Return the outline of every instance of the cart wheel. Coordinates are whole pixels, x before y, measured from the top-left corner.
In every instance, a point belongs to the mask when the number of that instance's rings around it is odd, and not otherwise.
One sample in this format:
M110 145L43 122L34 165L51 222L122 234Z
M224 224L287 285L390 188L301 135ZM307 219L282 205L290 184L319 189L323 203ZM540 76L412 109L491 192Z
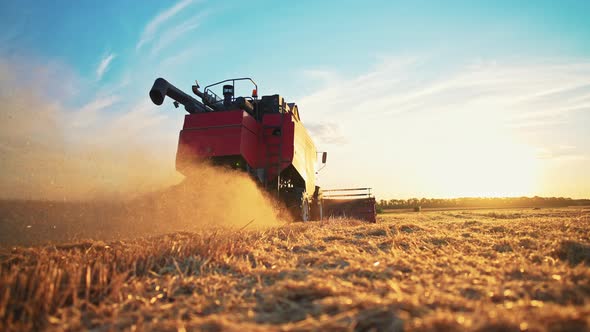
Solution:
M311 205L310 210L311 220L318 221L324 220L323 219L323 208L321 200L314 200L314 201Z
M309 202L307 198L302 198L301 205L301 213L300 218L301 216L301 221L306 222L310 221L310 207Z

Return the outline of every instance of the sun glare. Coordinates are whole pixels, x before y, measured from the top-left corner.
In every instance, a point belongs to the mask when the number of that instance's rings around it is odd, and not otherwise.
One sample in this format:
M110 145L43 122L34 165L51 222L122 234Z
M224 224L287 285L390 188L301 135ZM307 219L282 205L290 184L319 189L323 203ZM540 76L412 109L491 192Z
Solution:
M440 170L450 176L444 178L442 183L445 191L452 196L473 196L486 197L519 196L531 195L534 191L536 172L536 160L525 148L504 142L495 145L485 144L490 142L474 140L462 142L468 152L463 154L455 154L455 160Z
M485 121L464 118L460 121L451 121L431 129L437 133L438 139L434 142L435 148L430 150L433 153L426 158L430 159L422 169L430 174L430 182L443 197L493 197L534 195L539 174L539 161L536 156L534 149L518 141L496 121Z

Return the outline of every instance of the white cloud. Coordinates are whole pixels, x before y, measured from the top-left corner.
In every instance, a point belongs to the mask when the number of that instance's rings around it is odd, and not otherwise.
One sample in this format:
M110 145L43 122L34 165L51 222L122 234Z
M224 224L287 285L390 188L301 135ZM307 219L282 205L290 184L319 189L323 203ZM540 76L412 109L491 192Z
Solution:
M339 72L303 71L302 75L320 78L334 76L339 80L325 80L325 85L309 95L296 99L302 116L320 149L330 151L331 161L323 175L324 186L361 185L375 186L379 195L404 197L419 195L429 196L486 195L578 195L573 191L563 192L558 182L559 170L550 169L549 164L558 161L579 167L587 166L589 151L586 143L590 137L581 124L586 121L590 105L590 61L527 59L522 61L465 63L457 66L438 65L435 60L412 58L387 58L365 73L348 77ZM575 147L567 150L551 148L551 144ZM342 136L346 137L347 145L340 144ZM576 190L590 190L588 186ZM371 170L359 173L363 169Z
M581 153L576 147L572 146L559 146L554 146L542 148L537 148L537 154L538 158L551 160L556 161L584 161L589 160L589 155Z
M321 122L319 123L311 123L305 122L305 126L309 131L311 136L315 139L322 143L333 144L343 144L347 143L347 138L342 132L340 126L336 123Z
M329 84L329 83L337 81L339 79L338 75L334 72L329 70L319 69L305 69L307 70L303 70L303 76L311 80L313 80L318 81L324 84Z
M96 70L97 79L100 80L104 74L108 69L111 63L114 59L117 56L113 53L110 53L102 58Z
M117 96L112 95L108 96L104 96L98 97L84 105L79 110L71 112L69 116L69 125L73 128L80 128L87 127L99 121L101 111L113 105L121 99Z
M199 27L204 17L208 15L208 11L204 11L191 18L186 20L181 23L170 28L162 32L154 43L151 51L154 55L171 44L179 38L186 33L195 29Z
M163 110L159 109L148 99L143 99L128 111L119 113L116 118L114 118L108 127L109 136L116 137L123 139L136 136L142 133L153 132L162 127L164 122L169 118Z
M504 121L512 121L518 118L525 118L537 121L541 118L565 115L569 112L589 109L588 97L590 93L590 63L581 62L565 65L540 61L526 64L510 64L500 65L495 63L468 65L446 74L443 78L428 76L432 69L425 71L422 62L391 58L367 73L347 79L332 80L326 87L300 99L298 103L306 114L351 113L375 116L423 111L433 112L456 111L460 110L484 113L495 113L502 116ZM305 71L304 75L309 75L310 71Z
M136 49L139 50L143 45L152 40L157 33L160 26L180 12L182 10L194 2L194 0L181 0L171 7L161 12L157 15L146 25L142 34L136 46Z
M99 146L103 148L120 150L125 149L132 150L134 146L153 147L163 142L168 142L176 136L179 124L174 121L182 117L172 117L163 109L159 109L147 98L142 98L132 103L121 101L120 97L115 95L97 97L78 110L62 110L63 117L69 119L63 126L63 136L68 142L72 142L74 146ZM165 149L170 150L174 148L173 144Z
M155 188L175 181L174 156L180 124L170 117L165 112L149 102L149 98L143 96L136 100L122 101L117 95L109 94L95 96L82 107L73 109L65 106L73 104L82 97L47 93L57 87L76 85L86 89L90 86L77 84L78 80L70 82L71 78L62 71L56 71L46 67L14 63L0 59L0 77L0 103L6 107L0 114L0 197L36 199L77 199L117 193L137 192L138 188ZM19 75L21 67L31 69L30 76Z

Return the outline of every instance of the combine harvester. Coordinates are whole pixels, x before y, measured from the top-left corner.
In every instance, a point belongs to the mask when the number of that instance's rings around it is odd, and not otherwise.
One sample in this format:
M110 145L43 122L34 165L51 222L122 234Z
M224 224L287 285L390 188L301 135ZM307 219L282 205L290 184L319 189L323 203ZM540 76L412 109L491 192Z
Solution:
M369 188L332 190L322 190L315 184L318 162L318 154L315 145L301 121L298 106L294 103L286 103L282 97L277 94L258 98L258 87L251 78L236 78L222 81L206 86L202 92L198 83L192 86L193 93L202 100L200 101L180 90L162 78L157 78L148 94L155 105L162 105L166 95L174 100L173 104L177 109L181 103L189 114L185 115L183 128L180 132L176 161L176 169L186 176L190 176L191 164L207 159L213 165L226 166L249 173L266 190L274 195L285 204L295 219L303 221L318 220L332 216L343 216L375 222L375 199L371 194ZM246 81L253 85L252 97L234 97L236 82ZM221 86L223 99L211 90ZM326 164L327 152L321 152L321 163Z

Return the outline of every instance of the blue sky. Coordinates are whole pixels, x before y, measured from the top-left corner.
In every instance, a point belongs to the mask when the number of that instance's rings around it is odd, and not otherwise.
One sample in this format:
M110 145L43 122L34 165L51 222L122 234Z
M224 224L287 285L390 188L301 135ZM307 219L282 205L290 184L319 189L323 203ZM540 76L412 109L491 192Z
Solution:
M182 113L166 107L157 108L150 104L146 94L155 77L164 77L187 91L195 78L204 83L237 76L251 76L258 82L261 94L279 93L299 104L304 122L309 126L320 148L330 152L330 162L321 176L326 186L354 185L373 186L381 197L496 195L590 196L590 176L584 174L590 166L590 135L586 128L590 118L590 1L365 1L229 1L223 2L182 0L174 2L153 1L71 2L4 1L0 5L0 58L16 85L33 88L42 99L57 104L67 123L62 131L68 145L108 143L121 149L120 140L130 140L165 157L173 155Z

